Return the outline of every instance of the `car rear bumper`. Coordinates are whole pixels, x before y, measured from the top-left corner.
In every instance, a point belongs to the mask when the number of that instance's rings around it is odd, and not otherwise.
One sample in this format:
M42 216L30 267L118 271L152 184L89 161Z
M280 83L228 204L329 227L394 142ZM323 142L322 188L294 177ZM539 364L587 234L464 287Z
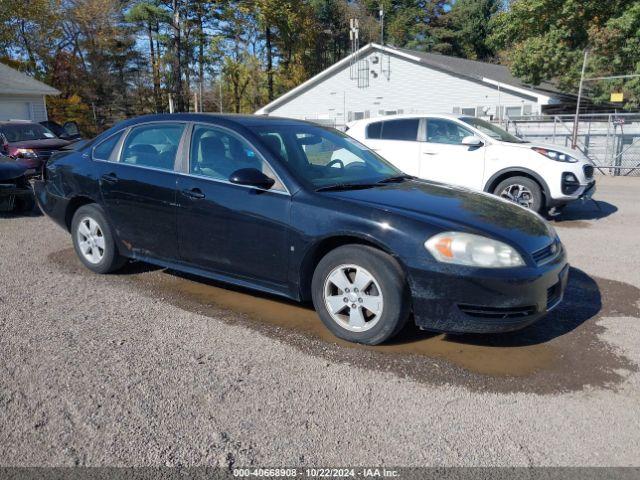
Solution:
M422 329L452 333L494 333L511 331L523 328L542 318L562 301L568 278L569 267L564 253L551 263L538 267L526 267L511 271L452 268L448 271L446 269L436 272L419 269L412 269L409 274L412 293L415 323Z
M69 201L67 198L53 194L47 187L47 182L42 180L35 180L33 183L33 189L35 196L36 203L42 212L64 228L68 229L66 221L66 214Z

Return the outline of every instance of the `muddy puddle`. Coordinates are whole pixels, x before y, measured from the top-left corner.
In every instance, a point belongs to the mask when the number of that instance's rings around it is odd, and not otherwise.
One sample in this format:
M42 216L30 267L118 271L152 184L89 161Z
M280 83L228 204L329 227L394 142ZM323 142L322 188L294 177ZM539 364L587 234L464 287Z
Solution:
M422 332L410 323L392 343L373 347L357 345L339 340L326 329L310 305L303 305L278 298L222 285L212 281L152 267L141 263L131 263L119 275L105 276L106 282L128 282L145 295L153 296L183 309L234 324L240 323L269 336L291 344L304 351L334 361L350 363L364 368L390 372L400 376L434 384L460 384L474 390L493 391L521 391L545 393L579 390L586 387L615 388L631 372L637 371L638 367L599 338L605 329L597 324L599 317L640 317L640 289L627 284L603 279L595 279L576 269L572 269L565 300L558 309L536 324L519 332L497 335L447 335ZM50 255L49 260L72 273L91 275L80 264L70 249Z

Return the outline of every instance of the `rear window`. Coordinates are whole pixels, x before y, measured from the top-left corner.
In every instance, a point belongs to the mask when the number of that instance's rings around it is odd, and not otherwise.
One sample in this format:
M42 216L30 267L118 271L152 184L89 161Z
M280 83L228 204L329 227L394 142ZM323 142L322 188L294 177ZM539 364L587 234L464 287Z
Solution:
M416 141L418 132L419 120L417 119L400 119L396 120L392 120L383 122L382 131L380 137L381 139L392 140L397 140Z

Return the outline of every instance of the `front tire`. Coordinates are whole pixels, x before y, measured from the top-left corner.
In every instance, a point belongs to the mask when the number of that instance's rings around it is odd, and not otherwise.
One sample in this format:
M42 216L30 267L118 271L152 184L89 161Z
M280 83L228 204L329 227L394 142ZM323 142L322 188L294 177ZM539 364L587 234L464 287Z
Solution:
M540 185L534 180L527 177L519 176L514 176L506 179L499 183L494 190L494 194L511 201L538 213L543 212L545 205L544 197Z
M71 232L75 250L79 258L86 267L96 273L104 274L119 270L126 262L126 258L119 255L111 228L101 208L94 204L81 206L74 214L71 226Z
M315 270L312 281L312 294L314 306L324 324L336 336L348 341L370 345L374 345L384 342L397 334L406 323L410 310L410 294L401 268L393 257L377 249L362 245L347 245L331 251L320 261Z

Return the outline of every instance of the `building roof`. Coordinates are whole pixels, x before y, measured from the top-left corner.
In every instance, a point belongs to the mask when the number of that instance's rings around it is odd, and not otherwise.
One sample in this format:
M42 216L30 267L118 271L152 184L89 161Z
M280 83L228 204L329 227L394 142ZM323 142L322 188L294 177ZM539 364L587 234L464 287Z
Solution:
M513 75L508 67L502 65L433 53L422 52L397 48L392 48L394 49L419 58L420 63L451 73L472 78L479 79L487 78L503 84L547 94L567 95L548 82L543 82L539 85L535 86L528 85Z
M388 54L403 58L440 71L474 81L492 85L496 87L513 90L522 94L540 98L559 97L572 97L558 90L549 83L543 83L535 87L526 84L512 75L509 69L505 66L438 54L414 51L395 47L369 43L354 54L349 55L300 85L276 99L256 112L258 114L266 114L275 108L318 83L343 68L349 65L352 57L367 54L372 50L378 50Z
M1 63L0 64L0 94L6 94L27 95L31 94L42 95L60 95L59 91L21 72Z

